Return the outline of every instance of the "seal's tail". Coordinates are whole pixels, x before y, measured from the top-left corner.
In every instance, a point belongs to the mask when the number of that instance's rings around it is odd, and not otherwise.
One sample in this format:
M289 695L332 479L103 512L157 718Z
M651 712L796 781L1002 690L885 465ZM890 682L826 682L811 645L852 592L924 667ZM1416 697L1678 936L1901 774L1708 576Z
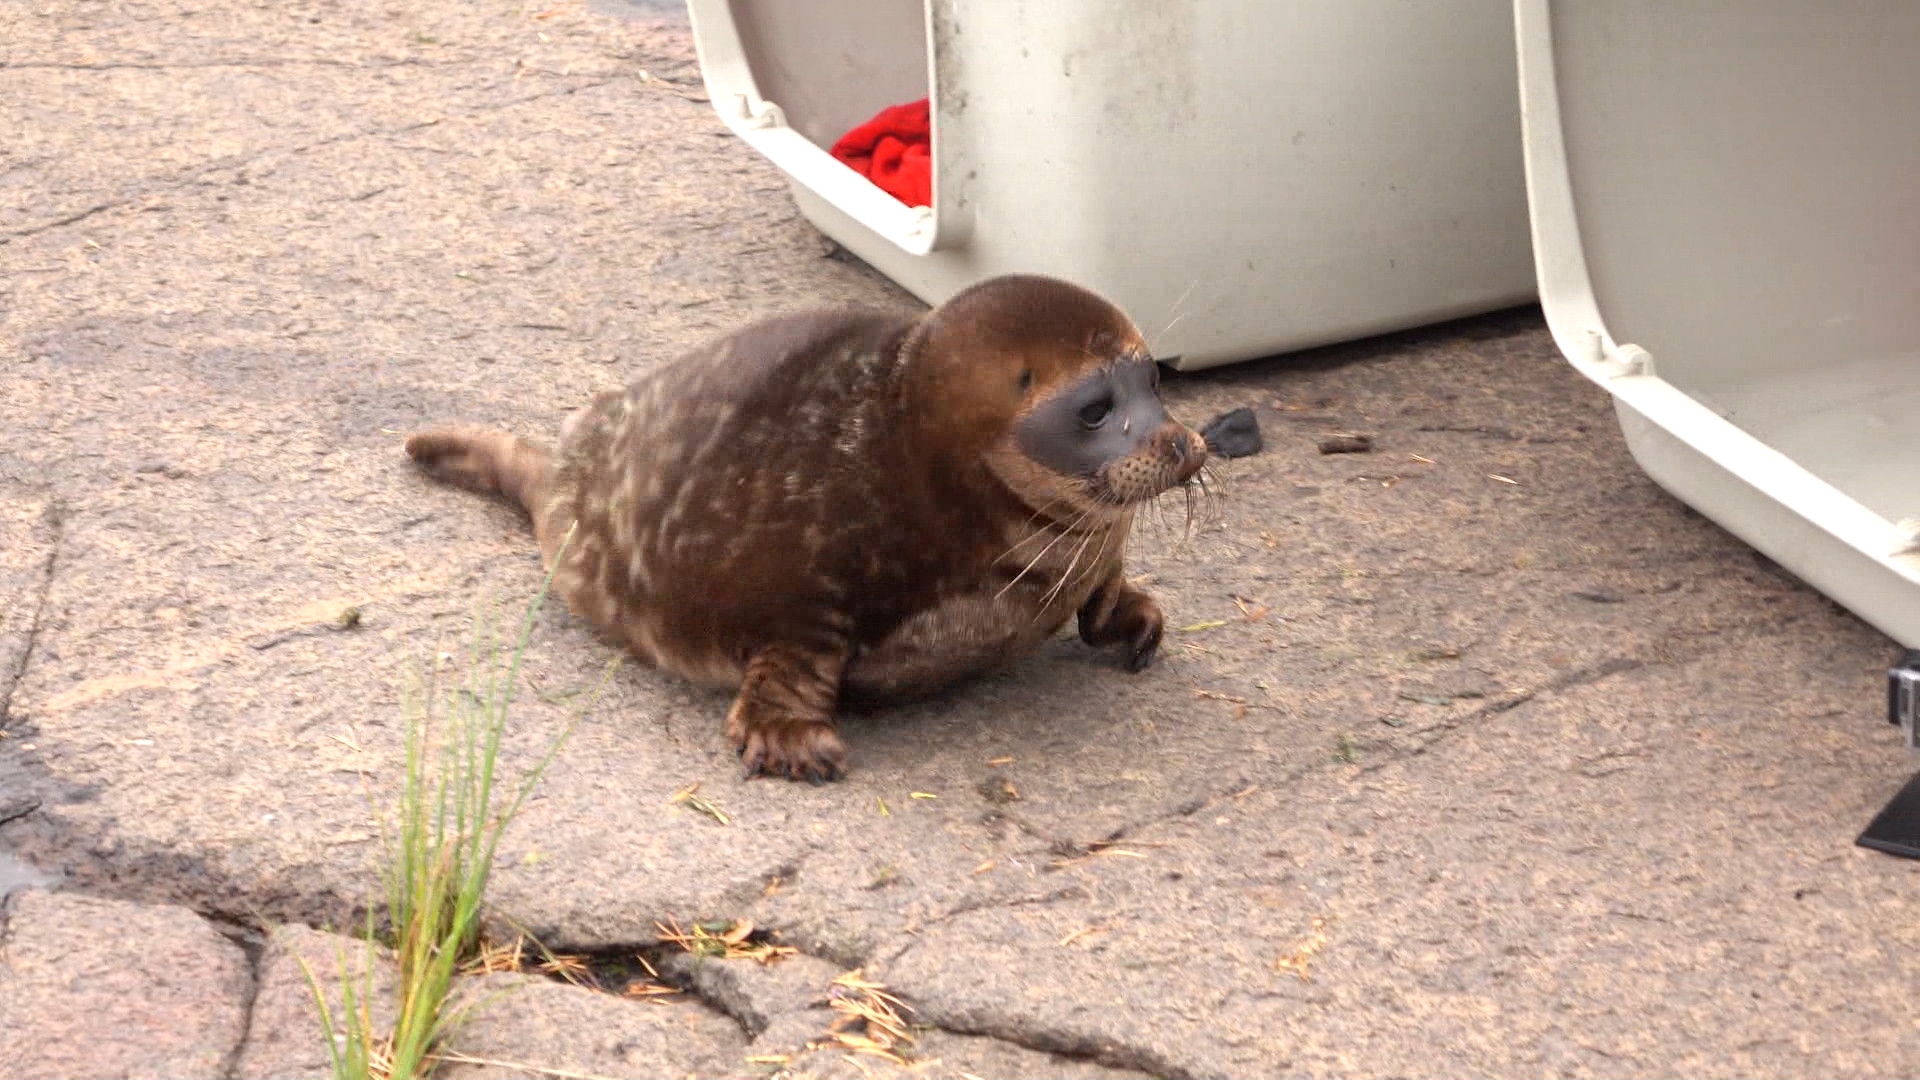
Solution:
M492 431L437 429L414 434L408 438L404 446L410 457L438 479L484 492L505 494L537 518L546 499L551 453L546 448L510 434Z

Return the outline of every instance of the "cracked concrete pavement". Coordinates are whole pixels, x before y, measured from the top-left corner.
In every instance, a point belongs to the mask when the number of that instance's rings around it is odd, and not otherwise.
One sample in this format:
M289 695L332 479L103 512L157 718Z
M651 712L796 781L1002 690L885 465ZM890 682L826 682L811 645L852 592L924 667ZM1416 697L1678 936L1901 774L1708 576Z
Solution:
M1169 401L1189 421L1252 405L1267 437L1191 531L1175 506L1133 546L1173 625L1163 663L1137 678L1064 639L1013 670L920 705L849 718L853 776L827 787L741 781L718 735L726 698L622 665L505 841L494 905L557 949L632 950L653 944L656 919L750 918L802 952L789 972L690 972L688 1002L658 1007L540 983L473 1027L478 1054L610 1074L723 1073L817 1033L825 979L857 965L911 1002L942 1075L1558 1074L1905 1075L1920 1067L1920 1032L1904 1003L1919 971L1912 864L1855 849L1852 837L1913 767L1880 714L1891 643L1655 488L1626 454L1607 400L1560 361L1532 309L1168 380ZM22 891L10 901L0 1003L13 1059L77 1075L318 1075L325 1053L287 964L247 926L348 926L378 887L374 807L394 794L408 666L461 638L477 602L522 605L540 581L525 523L502 505L426 482L403 461L399 435L427 422L470 419L544 435L584 396L753 316L824 302L918 306L800 220L779 174L727 133L703 98L684 17L672 4L384 5L348 0L213 5L44 1L0 13L0 391L0 850L58 877L61 893ZM538 620L506 759L531 763L613 656L555 605ZM28 1056L105 992L129 1025L172 1024L137 1062L103 1039L93 1061ZM56 986L64 954L129 990ZM669 800L695 781L730 815L727 826ZM1326 431L1372 434L1373 453L1320 456ZM790 1066L823 1076L859 1070L824 1050Z

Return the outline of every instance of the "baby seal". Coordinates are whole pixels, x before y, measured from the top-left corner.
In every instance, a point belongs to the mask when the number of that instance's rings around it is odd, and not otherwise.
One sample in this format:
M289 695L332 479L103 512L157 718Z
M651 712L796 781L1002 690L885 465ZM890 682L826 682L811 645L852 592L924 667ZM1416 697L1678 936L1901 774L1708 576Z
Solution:
M1194 476L1209 454L1199 434L1169 417L1158 394L1158 369L1135 325L1115 306L1085 289L1051 278L1013 274L978 283L920 317L826 310L775 317L750 325L593 401L565 419L553 450L505 433L439 428L410 436L408 455L441 479L509 496L528 511L548 565L573 527L553 576L571 610L647 663L736 692L724 729L748 772L819 781L844 775L847 753L834 719L841 701L887 702L916 697L1002 664L1047 639L1074 616L1087 644L1122 646L1128 671L1150 664L1164 633L1160 607L1124 577L1123 552L1137 507Z

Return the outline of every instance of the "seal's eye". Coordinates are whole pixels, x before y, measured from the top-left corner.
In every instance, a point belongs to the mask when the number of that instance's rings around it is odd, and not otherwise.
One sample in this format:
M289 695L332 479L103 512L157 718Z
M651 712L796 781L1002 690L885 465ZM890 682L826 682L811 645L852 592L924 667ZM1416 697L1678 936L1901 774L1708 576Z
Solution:
M1030 388L1033 380L1031 371L1024 369L1019 374L1019 387L1023 393Z
M1108 418L1112 411L1112 402L1110 398L1104 397L1082 407L1077 414L1083 426L1092 429L1100 427Z

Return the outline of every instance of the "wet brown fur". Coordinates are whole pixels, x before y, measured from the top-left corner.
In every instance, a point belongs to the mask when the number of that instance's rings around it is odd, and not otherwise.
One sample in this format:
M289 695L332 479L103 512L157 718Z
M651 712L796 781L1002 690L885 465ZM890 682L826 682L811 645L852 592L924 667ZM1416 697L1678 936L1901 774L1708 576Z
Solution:
M842 700L889 701L924 694L1011 660L1074 618L1089 644L1125 644L1131 670L1150 663L1163 629L1158 605L1124 580L1122 559L1135 504L1190 476L1206 452L1197 434L1172 421L1098 478L1065 476L1027 458L1012 441L1012 426L1059 388L1123 353L1144 351L1137 328L1102 298L1054 279L1020 276L985 281L916 320L882 313L814 312L765 319L595 399L565 422L554 452L507 433L443 428L411 436L407 453L444 480L505 493L528 510L549 564L569 526L578 524L554 576L571 609L646 661L712 685L738 689L725 729L750 771L822 780L843 774L847 757L833 720Z

